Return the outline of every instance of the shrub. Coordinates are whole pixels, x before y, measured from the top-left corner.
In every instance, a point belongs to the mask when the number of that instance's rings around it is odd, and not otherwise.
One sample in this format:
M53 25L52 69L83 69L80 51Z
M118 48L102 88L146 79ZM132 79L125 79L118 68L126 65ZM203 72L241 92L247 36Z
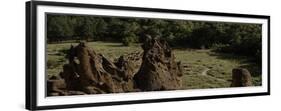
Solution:
M132 45L133 43L137 42L138 38L137 37L134 33L129 33L129 34L125 36L122 40L123 45L128 46Z

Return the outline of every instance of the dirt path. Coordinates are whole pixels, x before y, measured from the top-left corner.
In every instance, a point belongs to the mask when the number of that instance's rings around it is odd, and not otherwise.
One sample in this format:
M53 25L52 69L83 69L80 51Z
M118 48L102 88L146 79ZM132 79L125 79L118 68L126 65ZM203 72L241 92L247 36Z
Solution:
M207 76L208 76L207 73L210 69L209 68L205 68L200 74L200 75Z
M206 76L210 78L214 79L218 81L227 82L226 80L214 77L207 74L207 73L210 69L209 68L205 68L199 75Z

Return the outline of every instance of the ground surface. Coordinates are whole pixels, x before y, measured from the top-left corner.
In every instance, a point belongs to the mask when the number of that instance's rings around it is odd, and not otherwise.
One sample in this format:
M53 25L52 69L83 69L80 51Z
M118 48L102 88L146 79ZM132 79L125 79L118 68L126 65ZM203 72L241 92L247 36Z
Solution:
M231 72L233 68L238 67L245 67L250 70L250 71L253 76L253 81L254 85L261 85L261 79L260 75L262 70L255 64L248 62L250 58L228 54L215 53L210 50L205 50L183 49L173 49L177 61L181 61L184 68L183 85L183 89L193 89L212 88L216 88L229 87L231 82ZM62 43L58 44L47 44L47 70L48 76L60 74L58 73L62 71L63 64L67 63L65 56L67 49L69 49L71 45L76 45L79 43ZM93 42L87 44L97 52L102 54L113 61L121 55L131 53L137 51L143 51L138 43L134 45L129 47L124 46L120 43Z

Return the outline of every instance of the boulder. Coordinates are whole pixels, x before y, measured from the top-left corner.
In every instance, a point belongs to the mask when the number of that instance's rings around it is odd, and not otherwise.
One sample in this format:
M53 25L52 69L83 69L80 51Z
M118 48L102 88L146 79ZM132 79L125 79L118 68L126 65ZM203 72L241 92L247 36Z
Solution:
M234 68L232 71L232 80L231 87L241 87L252 86L252 80L250 72L246 69L244 68Z

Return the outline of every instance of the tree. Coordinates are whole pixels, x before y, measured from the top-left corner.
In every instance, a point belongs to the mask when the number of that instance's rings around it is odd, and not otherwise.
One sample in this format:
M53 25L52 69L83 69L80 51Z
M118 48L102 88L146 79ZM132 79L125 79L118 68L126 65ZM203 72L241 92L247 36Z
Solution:
M83 20L81 24L80 23L80 27L79 25L76 30L81 39L84 40L89 41L92 36L93 38L93 28L92 30L93 26L91 25L93 25L90 19L91 18L86 17L86 18L81 19Z
M231 53L248 56L256 58L261 61L261 25L257 24L230 23L218 22L201 21L179 20L158 19L142 18L135 18L113 17L104 17L76 15L60 15L48 14L47 19L47 38L48 42L58 42L66 40L81 39L89 41L94 40L120 42L127 46L138 42L142 42L145 35L149 35L152 37L160 37L164 39L173 47L192 48L196 48L213 49L220 52Z
M66 16L48 16L47 26L48 24L47 31L48 41L53 42L57 42L67 39L67 37L69 37L73 36L73 32L72 27L68 22L70 21L68 21Z

